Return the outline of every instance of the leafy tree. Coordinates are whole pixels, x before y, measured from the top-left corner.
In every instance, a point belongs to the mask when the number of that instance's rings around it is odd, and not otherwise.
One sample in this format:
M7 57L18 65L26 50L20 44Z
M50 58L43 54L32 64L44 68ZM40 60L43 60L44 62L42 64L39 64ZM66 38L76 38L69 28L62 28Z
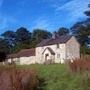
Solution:
M90 3L88 6L88 11L87 9L84 13L88 16L90 17Z
M82 23L77 23L71 28L73 32L74 36L75 35L82 46L85 45L87 45L89 39L90 31L90 26L85 24L85 22L80 22Z
M0 52L0 62L1 62L5 61L6 57L6 53L4 52Z
M6 56L10 51L10 50L9 46L7 42L1 38L0 39L0 62L4 61L6 57Z
M89 9L83 13L87 14L85 15L89 17L85 20L81 22L77 22L77 23L72 26L74 27L71 28L73 35L75 35L79 42L80 42L81 46L81 53L84 54L90 54L90 49L87 47L90 43L90 9ZM90 4L89 7L87 8L90 8Z
M81 52L83 55L88 54L90 54L90 48L87 46L82 46L81 48Z
M1 38L0 39L0 52L3 52L7 54L11 51L10 50L9 46L7 42Z
M16 43L16 35L14 31L9 30L5 32L1 35L6 42L7 42L10 49L12 49L13 45L14 47ZM12 50L11 51L12 53Z
M88 44L89 42L90 37L89 39L90 33L90 18L85 19L87 20L81 22L77 22L76 25L75 23L71 29L74 36L75 35L81 44L81 46L84 46ZM85 11L85 14L88 16L90 16L89 13L90 11Z
M65 35L69 34L69 29L65 28L66 27L63 27L59 28L60 29L56 32L61 36L61 35Z
M31 34L26 28L22 27L18 29L17 28L16 34L16 38L17 42L22 43L29 43L31 38Z
M45 30L39 29L35 29L32 33L32 43L31 47L34 47L44 39L47 39L51 37L53 35L51 33Z
M16 44L14 48L13 47L13 51L18 51L22 49L30 48L31 34L26 28L22 27L18 29L17 28L16 35Z

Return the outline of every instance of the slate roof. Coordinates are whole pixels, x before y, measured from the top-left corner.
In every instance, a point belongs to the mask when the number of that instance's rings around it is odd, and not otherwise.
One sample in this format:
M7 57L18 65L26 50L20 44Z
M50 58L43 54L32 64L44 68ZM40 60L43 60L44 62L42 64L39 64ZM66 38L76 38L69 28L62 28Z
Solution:
M6 57L9 58L15 58L24 57L35 56L35 48L31 48L33 49L26 49L22 50L19 52L15 54L11 54Z
M25 57L23 56L27 57L31 56L35 56L35 49L33 48L31 49L27 49L21 50L18 54L19 57Z
M66 43L72 36L73 35L62 35L64 36L60 36L55 38L46 39L40 42L37 46L38 47L40 47L50 45L62 43Z

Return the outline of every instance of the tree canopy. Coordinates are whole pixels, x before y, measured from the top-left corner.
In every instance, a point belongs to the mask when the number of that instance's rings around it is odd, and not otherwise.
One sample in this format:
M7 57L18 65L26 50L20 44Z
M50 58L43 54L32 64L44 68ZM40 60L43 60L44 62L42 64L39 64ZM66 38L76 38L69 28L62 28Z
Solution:
M69 34L69 29L65 28L66 27L62 27L58 29L57 33L61 36L61 35L65 35Z
M88 11L87 9L84 13L88 16L90 17L90 4L88 4Z
M87 16L89 17L85 20L81 22L78 22L71 27L71 29L73 33L73 35L75 35L79 41L82 46L89 44L90 36L90 14L89 16L90 10L90 3L88 7L89 8L88 11L86 11L84 12L86 16Z
M35 29L32 33L32 46L34 47L44 39L50 38L52 35L49 31L40 29Z
M85 19L87 20L84 20L80 22L75 23L71 28L71 30L74 36L76 36L76 37L80 43L81 45L81 51L87 52L86 53L88 54L90 52L90 48L89 50L87 46L90 45L90 5L89 3L88 10L87 10L83 13L87 16L89 17ZM89 51L86 51L87 50ZM82 53L83 53L84 52L82 52Z

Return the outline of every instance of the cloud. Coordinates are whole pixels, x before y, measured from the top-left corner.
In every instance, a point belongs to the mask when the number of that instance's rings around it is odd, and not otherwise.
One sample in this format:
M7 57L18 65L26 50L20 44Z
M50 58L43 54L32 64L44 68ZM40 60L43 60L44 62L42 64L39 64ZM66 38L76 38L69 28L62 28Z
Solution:
M39 0L45 3L47 3L52 7L55 9L57 9L57 8L62 6L68 2L73 1L71 0Z
M66 26L69 24L69 26L80 20L86 19L85 18L84 11L86 10L88 5L90 1L90 0L42 0L42 1L47 3L52 7L54 11L54 15L57 15L54 17L54 21L56 19L58 23L58 18L61 22L60 21L59 25L63 26L67 25Z
M33 29L39 28L42 29L46 29L46 30L50 28L50 23L48 19L44 17L40 17L34 21L33 24Z
M41 0L45 3L48 3L53 9L55 13L54 12L52 16L51 17L51 18L46 17L48 16L42 17L42 16L35 20L34 23L33 28L41 28L50 30L54 30L58 28L59 27L66 27L70 28L73 24L80 20L81 20L85 19L85 15L83 13L87 8L88 5L90 0Z
M57 15L58 15L59 18L59 15L61 19L62 17L62 24L60 25L65 24L70 26L70 23L72 25L76 22L80 20L86 19L85 18L84 11L86 10L90 0L73 0L71 1L70 1L66 3L62 6L58 6L55 10Z
M55 9L58 11L63 10L61 9L71 11L76 9L77 11L81 9L83 9L81 10L88 8L86 6L88 5L90 0L73 0L68 2L62 6L59 6Z

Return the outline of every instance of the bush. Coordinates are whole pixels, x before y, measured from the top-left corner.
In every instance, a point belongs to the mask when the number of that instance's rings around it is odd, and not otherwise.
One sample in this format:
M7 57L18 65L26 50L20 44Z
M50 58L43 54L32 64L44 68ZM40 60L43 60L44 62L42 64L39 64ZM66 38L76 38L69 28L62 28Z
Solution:
M90 54L90 48L86 46L82 46L84 47L81 47L81 54L85 55L86 54Z

